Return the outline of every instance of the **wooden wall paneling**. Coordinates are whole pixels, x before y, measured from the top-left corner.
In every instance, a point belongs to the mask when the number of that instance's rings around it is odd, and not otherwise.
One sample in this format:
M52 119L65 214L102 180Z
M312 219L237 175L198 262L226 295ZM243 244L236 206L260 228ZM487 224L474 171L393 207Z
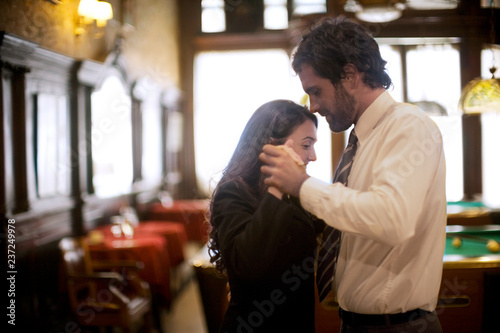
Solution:
M76 124L77 136L74 138L78 141L73 143L77 147L73 147L77 152L77 162L81 171L79 177L76 181L78 181L80 189L79 193L74 193L75 196L85 197L94 194L94 189L92 181L93 169L92 165L91 128L91 94L101 77L104 65L93 61L87 60L78 62L75 66L73 76L76 99L74 107L75 119L79 122Z
M143 131L142 112L141 107L142 101L136 98L132 94L132 108L131 112L132 124L132 136L133 140L132 145L133 167L133 183L140 182L143 178L142 170L143 148Z
M93 171L91 137L91 109L92 111L91 102L91 96L93 88L88 86L84 86L81 90L81 97L80 101L82 105L84 126L78 128L82 130L83 143L79 143L85 147L85 148L82 154L81 159L83 159L85 163L85 173L82 173L82 184L86 184L85 191L83 188L81 193L94 194L95 192L92 180ZM82 151L82 146L80 146L80 151Z
M167 134L166 130L168 125L168 109L162 102L161 107L161 126L162 130L161 135L161 159L162 177L161 188L166 190L166 182L165 182L168 171L168 167L167 146Z
M346 147L347 141L344 133L337 133L331 132L331 166L332 164L331 176L330 174L332 181L334 178L335 172L342 156L343 152Z
M5 156L5 140L4 135L5 131L4 122L4 99L3 95L4 85L4 74L3 66L0 60L0 127L1 131L0 138L0 197L0 219L2 227L4 226L5 215L6 211L6 197L5 164L6 161Z
M60 205L59 211L66 210L71 203L68 197L48 201L51 205L44 205L42 200L36 196L35 158L33 148L34 136L34 109L33 96L41 92L63 96L67 96L69 89L69 69L72 63L71 58L40 48L34 43L3 33L0 54L4 70L10 71L9 80L10 96L4 112L10 115L10 124L5 124L6 128L10 126L10 151L12 156L13 188L13 200L10 210L13 215L21 213L25 216L33 216L37 214L45 214L59 210L56 206ZM5 80L4 73L1 80Z
M480 9L479 0L461 1L458 12L476 19L470 20L464 24L462 38L460 48L461 87L464 88L468 82L481 75L481 52L483 44L490 41L490 32L489 17L492 12L488 9ZM464 200L479 200L482 193L482 137L481 120L479 115L462 115L462 135L463 163L464 173L463 177L464 185ZM477 22L480 17L481 23Z
M194 73L193 64L196 51L193 47L194 38L201 32L201 7L199 1L178 1L179 19L181 24L180 31L180 53L182 56L180 61L181 67L181 77L180 88L183 93L183 97L180 106L184 116L184 130L183 132L184 144L182 152L179 157L180 170L182 170L182 178L179 187L179 192L178 197L182 199L192 199L199 196L197 186L195 165L194 152L193 103L193 83Z
M181 157L186 144L184 131L186 127L184 115L181 111L181 93L176 89L169 89L163 92L162 99L162 123L164 134L162 138L163 151L164 157L162 162L163 172L163 179L162 188L170 193L172 197L177 198L182 196L180 188L184 175Z
M482 129L481 124L481 119L480 115L462 115L462 134L463 160L464 174L463 178L464 184L464 200L473 201L481 199L482 189L482 137L481 133Z
M462 115L462 136L463 162L464 174L463 178L464 184L464 200L479 200L482 193L482 145L481 122L480 115ZM474 22L464 25L465 30L462 35L462 40L460 46L461 87L464 88L468 82L481 75L481 51L484 43L489 41L489 21L483 19L483 23ZM479 6L472 6L468 4L470 6L462 9L467 10L467 14L476 18L482 11L487 18L489 11L479 10ZM466 6L465 2L462 6Z
M12 121L11 125L12 131L13 172L14 180L14 200L12 210L14 214L27 211L29 209L27 176L26 136L26 125L25 88L25 69L16 69L12 74Z
M255 49L273 49L277 48L286 50L290 49L290 43L289 32L283 31L271 32L273 33L263 32L258 32L250 34L246 34L226 33L218 35L195 35L193 44L196 46L196 51L212 51L217 50L224 51L228 50Z
M26 107L25 82L25 73L29 71L28 67L28 59L34 52L37 47L37 44L3 33L0 36L0 57L4 68L9 66L10 70L9 84L10 82L10 102L8 108L5 112L9 113L10 119L10 124L5 125L11 129L8 145L11 144L12 159L13 187L12 202L9 202L8 210L15 214L29 210L27 173L26 138Z
M4 197L2 201L2 212L5 214L11 213L15 201L14 196L13 157L12 148L12 69L9 65L2 64L2 75L1 79L2 83L2 123L2 146L3 152L1 157L2 159L2 170L3 184L2 188Z
M43 117L45 110L36 102L39 94L69 99L69 72L74 59L40 48L37 44L4 33L1 37L0 56L2 64L2 120L4 121L2 134L3 146L2 159L6 162L3 168L2 177L9 178L6 190L15 193L6 193L7 198L3 210L8 218L14 219L16 228L16 269L18 273L16 283L21 288L16 288L16 327L23 331L45 331L55 328L54 313L60 313L65 306L59 299L58 285L59 257L57 247L59 239L71 233L71 217L72 202L69 192L55 197L40 197L37 193L36 178L36 151L33 147L36 142L37 126L35 116ZM61 112L69 112L69 105L63 106ZM63 165L64 171L71 166Z
M71 69L69 109L70 109L69 125L70 131L70 151L71 179L71 196L74 202L74 206L72 212L72 229L73 235L84 235L83 220L83 200L82 193L88 188L87 177L88 159L86 158L87 153L90 149L87 138L86 131L86 121L85 98L84 88L80 88L77 75L82 64L82 61L76 61Z
M143 133L144 129L143 118L143 104L148 101L148 99L152 97L152 91L153 83L151 82L147 83L145 78L144 80L136 80L132 83L131 88L132 110L131 109L132 127L132 136L134 139L132 143L133 152L133 183L139 182L140 183L143 178L143 171L142 173L143 163L144 142ZM158 102L159 104L159 97Z

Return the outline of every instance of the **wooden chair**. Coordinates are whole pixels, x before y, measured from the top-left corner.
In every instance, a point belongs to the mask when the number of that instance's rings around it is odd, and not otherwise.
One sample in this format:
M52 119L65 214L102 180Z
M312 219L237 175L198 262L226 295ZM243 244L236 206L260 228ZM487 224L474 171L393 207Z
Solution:
M137 264L128 262L98 263L93 264L91 260L83 237L68 237L62 239L59 244L66 275L69 300L72 312L75 316L78 323L83 326L114 327L119 327L125 332L131 332L142 323L148 332L150 328L152 304L149 285L138 277L130 267L137 266ZM115 270L101 271L112 266ZM97 266L100 271L95 271Z
M229 297L228 292L230 292L227 277L223 276L217 272L215 266L210 261L206 244L194 256L191 260L195 272L199 287L207 328L209 333L218 333L229 303Z

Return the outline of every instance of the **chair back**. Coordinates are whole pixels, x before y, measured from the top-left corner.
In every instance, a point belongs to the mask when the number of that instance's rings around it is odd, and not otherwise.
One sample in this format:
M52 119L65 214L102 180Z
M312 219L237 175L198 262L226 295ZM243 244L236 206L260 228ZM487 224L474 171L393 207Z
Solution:
M93 273L92 271L90 259L85 242L83 241L83 237L66 237L61 240L59 244L66 273L69 275L78 275L89 274Z
M70 305L78 323L86 326L115 327L121 327L124 332L131 332L132 327L141 322L145 325L145 331L149 332L149 317L151 313L151 296L148 284L133 274L125 276L111 270L94 272L93 264L85 237L67 237L58 242L62 257L62 262L66 276Z
M88 249L83 237L64 237L59 244L59 248L61 252L63 265L67 280L68 295L71 307L73 311L76 311L78 307L82 305L82 300L95 297L97 287L95 281L83 278L77 278L93 274L93 272Z

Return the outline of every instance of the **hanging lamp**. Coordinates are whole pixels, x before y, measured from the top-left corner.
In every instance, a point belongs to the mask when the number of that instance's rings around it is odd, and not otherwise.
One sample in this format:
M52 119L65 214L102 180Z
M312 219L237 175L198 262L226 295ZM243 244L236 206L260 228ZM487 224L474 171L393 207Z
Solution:
M500 113L500 80L494 77L497 69L494 65L495 61L493 46L495 42L494 15L493 6L495 1L491 0L490 34L491 41L492 63L490 70L492 77L488 79L477 78L469 82L462 91L461 97L459 101L459 109L465 114L475 114L489 112L495 112Z

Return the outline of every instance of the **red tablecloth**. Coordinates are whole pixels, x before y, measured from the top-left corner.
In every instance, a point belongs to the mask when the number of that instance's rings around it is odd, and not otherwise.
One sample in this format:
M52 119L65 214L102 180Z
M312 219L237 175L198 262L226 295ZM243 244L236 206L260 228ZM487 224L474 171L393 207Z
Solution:
M157 220L177 222L185 225L187 235L188 239L198 241L202 243L206 243L208 239L208 222L205 221L209 203L208 200L176 200L169 206L164 206L160 203L155 203L151 205L148 215L148 220Z
M141 221L134 229L134 234L133 238L151 235L158 235L164 237L166 241L166 246L168 253L170 265L176 266L183 262L185 258L184 255L184 248L187 241L187 237L185 227L179 223L163 221ZM104 226L96 227L95 231L99 231L103 233L105 237L114 237L111 224ZM122 235L120 238L126 239Z
M134 230L134 235L139 235L156 234L165 237L167 241L167 247L171 265L176 266L183 262L185 258L184 255L184 249L187 242L187 237L185 227L179 223L164 221L141 221L138 226Z
M170 263L166 245L167 243L165 237L158 235L134 235L132 239L122 238L116 238L112 236L105 236L99 243L93 243L87 239L91 259L102 260L133 260L142 262L145 266L138 271L140 277L149 283L152 289L159 292L164 296L166 300L170 300L172 295L170 288Z

